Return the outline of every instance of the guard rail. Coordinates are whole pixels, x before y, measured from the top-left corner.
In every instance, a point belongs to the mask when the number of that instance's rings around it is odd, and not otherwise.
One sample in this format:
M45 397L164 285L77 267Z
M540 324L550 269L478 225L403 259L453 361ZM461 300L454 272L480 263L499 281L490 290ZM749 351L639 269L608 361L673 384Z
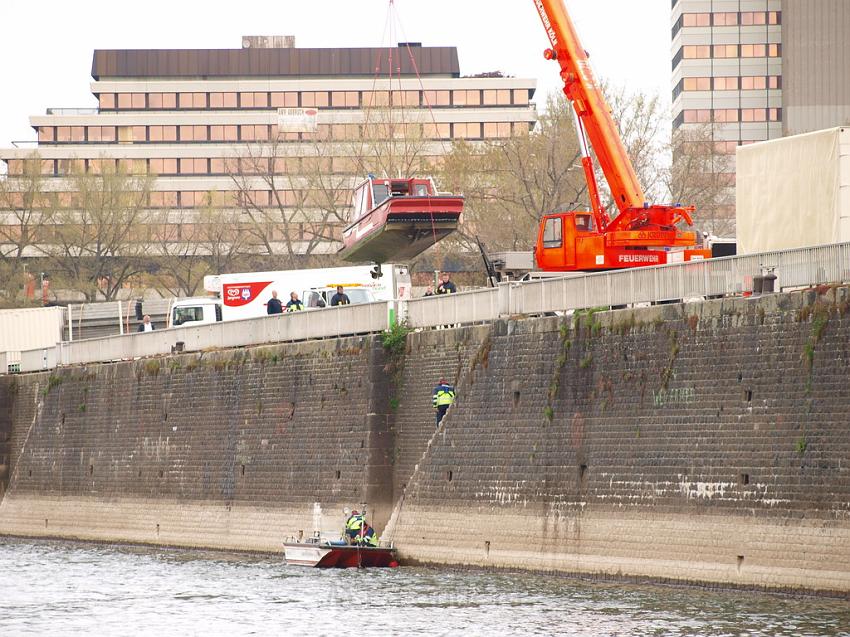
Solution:
M413 328L424 329L492 321L505 316L536 315L595 307L621 307L681 300L691 300L752 293L753 278L768 270L775 273L779 290L850 281L850 243L831 245L620 271L575 275L537 281L504 283L497 287L394 303L374 303L306 311L276 316L61 343L54 348L38 349L20 353L20 372L36 371L55 367L167 354L178 348L185 352L381 332L387 329L394 313ZM17 370L9 353L0 373Z

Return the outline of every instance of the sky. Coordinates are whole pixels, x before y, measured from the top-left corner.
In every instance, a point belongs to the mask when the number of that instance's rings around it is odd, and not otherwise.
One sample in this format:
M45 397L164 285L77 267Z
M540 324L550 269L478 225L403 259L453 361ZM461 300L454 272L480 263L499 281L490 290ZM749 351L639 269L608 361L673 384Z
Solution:
M94 49L149 48L240 48L242 35L295 35L297 47L363 47L391 45L399 41L418 41L425 45L458 47L462 75L498 70L514 76L538 80L537 103L545 103L545 94L561 90L557 64L543 60L542 52L549 44L532 0L394 0L393 34L385 29L391 0L208 0L145 0L141 2L114 0L0 0L0 52L3 92L0 101L0 147L7 147L13 141L35 139L28 118L51 107L96 107L90 91L92 53ZM630 89L659 94L666 105L670 98L670 0L565 0L598 76Z

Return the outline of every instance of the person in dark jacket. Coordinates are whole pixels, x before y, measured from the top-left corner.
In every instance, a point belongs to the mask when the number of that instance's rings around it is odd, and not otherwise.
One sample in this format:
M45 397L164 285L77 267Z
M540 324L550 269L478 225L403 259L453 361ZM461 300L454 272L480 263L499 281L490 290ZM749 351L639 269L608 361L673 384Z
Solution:
M149 315L144 315L142 323L138 324L137 332L148 332L154 330L154 326L151 320Z
M344 289L341 285L337 287L337 291L331 299L331 306L333 307L341 305L349 305L350 301L349 297L344 293Z
M278 298L278 291L272 291L272 297L267 303L267 314L271 315L274 314L279 314L283 313L283 307L281 302Z
M433 406L436 411L436 425L438 426L445 415L448 409L453 403L455 399L455 391L454 387L448 384L444 378L441 378L438 384L433 391L432 400Z
M437 289L436 294L440 295L445 294L452 294L457 292L457 289L454 283L450 281L450 276L448 272L443 272L440 283Z

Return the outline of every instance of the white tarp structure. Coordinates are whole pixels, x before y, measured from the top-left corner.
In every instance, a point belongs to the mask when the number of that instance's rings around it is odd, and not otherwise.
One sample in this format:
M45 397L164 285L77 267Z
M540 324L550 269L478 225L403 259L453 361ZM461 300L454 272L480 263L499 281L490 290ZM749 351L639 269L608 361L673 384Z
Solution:
M850 241L850 129L837 128L739 147L737 151L737 210L736 215L738 254L748 254Z
M18 352L46 347L52 347L61 341L65 315L63 307L48 307L44 308L35 308L0 310L0 352Z

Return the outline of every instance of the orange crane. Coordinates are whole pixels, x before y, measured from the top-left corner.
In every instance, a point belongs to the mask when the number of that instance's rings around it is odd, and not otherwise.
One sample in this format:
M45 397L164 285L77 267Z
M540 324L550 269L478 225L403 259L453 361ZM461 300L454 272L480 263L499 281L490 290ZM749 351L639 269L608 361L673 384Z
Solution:
M703 259L710 257L710 251L695 248L696 233L677 229L677 224L684 222L691 226L693 206L671 205L655 205L648 203L600 87L594 77L588 58L562 0L533 0L552 46L543 55L559 63L564 84L564 92L574 111L585 176L592 210L559 212L546 215L541 219L535 251L536 266L545 271L601 270L635 267ZM619 213L612 219L602 204L588 145L592 146Z

